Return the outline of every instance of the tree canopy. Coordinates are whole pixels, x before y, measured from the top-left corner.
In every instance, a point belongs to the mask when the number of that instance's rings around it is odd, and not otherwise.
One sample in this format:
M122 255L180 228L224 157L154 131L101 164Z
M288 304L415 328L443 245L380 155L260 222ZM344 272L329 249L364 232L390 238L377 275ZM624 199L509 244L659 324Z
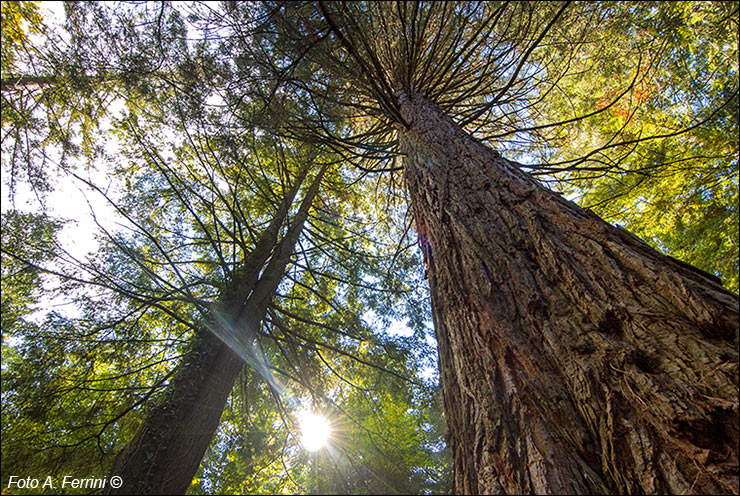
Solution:
M738 2L304 2L66 3L64 26L46 22L43 3L2 1L2 182L10 192L2 212L3 487L11 475L105 477L156 406L166 404L175 376L189 365L200 336L210 332L245 359L214 435L188 493L447 493L450 481L423 247L424 229L413 225L397 132L406 124L398 99L401 92L417 91L478 141L504 154L549 186L670 255L720 278L726 288L738 292ZM92 254L79 253L61 239L79 219L59 219L47 197L66 182L85 190L90 215L99 246ZM328 446L313 454L301 447L298 413L308 407L323 413L332 427ZM254 327L234 328L233 323L259 300L265 308ZM73 311L55 310L55 297L72 303ZM240 311L227 305L236 300L246 302Z

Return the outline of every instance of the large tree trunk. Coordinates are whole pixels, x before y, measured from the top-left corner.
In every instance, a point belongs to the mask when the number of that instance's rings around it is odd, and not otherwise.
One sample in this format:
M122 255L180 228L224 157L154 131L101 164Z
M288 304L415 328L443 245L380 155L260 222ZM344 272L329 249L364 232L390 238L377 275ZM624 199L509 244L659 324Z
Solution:
M604 221L543 187L513 163L471 138L419 93L400 93L401 112L409 127L399 132L416 226L427 263L450 448L454 459L454 490L459 493L738 493L738 299L709 275L654 250L633 235Z
M308 189L283 238L278 242L277 238L295 196L307 172L301 174L252 252L233 279L220 304L208 318L207 324L195 338L190 350L177 369L162 399L147 415L134 437L116 459L111 475L121 477L122 484L119 488L107 487L108 494L185 494L217 429L229 394L245 360L272 384L269 372L260 358L254 353L256 333L278 286L309 213L310 208L327 167L325 166L317 175Z

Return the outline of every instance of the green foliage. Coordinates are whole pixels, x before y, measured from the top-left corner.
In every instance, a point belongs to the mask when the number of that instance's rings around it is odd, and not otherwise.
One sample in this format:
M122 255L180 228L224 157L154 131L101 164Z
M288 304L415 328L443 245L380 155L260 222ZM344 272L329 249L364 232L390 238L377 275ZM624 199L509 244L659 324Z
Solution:
M26 332L21 342L12 347L12 352L4 356L3 381L3 484L13 474L41 478L51 475L56 479L71 473L78 477L102 477L108 474L112 458L134 432L144 403L160 390L162 377L167 377L169 364L176 359L176 345L168 350L154 346L145 350L142 343L165 345L169 340L155 340L143 334L114 340L101 329L84 320L72 321L51 315L35 332Z
M41 294L41 271L38 266L54 258L56 252L55 235L62 225L60 221L53 220L42 214L25 213L13 210L2 213L1 264L1 298L0 311L2 326L3 339L16 333L18 328L28 325L22 318L31 313Z
M3 91L3 167L9 181L26 181L42 193L52 185L52 171L67 174L114 208L118 225L99 223L100 251L86 260L64 251L53 240L61 224L42 215L3 212L2 253L3 402L3 483L10 474L102 476L161 395L193 337L224 299L240 290L239 277L273 224L276 229L259 268L290 248L290 260L262 325L250 341L264 366L244 369L189 493L446 493L450 483L438 391L421 373L437 365L429 327L429 302L394 149L397 118L392 86L420 89L477 137L518 158L612 222L618 222L666 252L721 276L735 292L738 286L737 2L577 3L515 2L336 4L234 3L210 5L68 3L65 37L43 26L34 2L3 2L2 76L22 76L34 83ZM42 295L41 266L54 267L62 282L58 292L75 299L80 315L27 319ZM321 410L333 422L330 446L312 455L302 448L295 415L306 406ZM282 247L309 185L327 168L295 247ZM409 336L390 335L386 330L402 322L412 330ZM86 168L106 171L103 185L82 172Z
M37 308L48 307L54 293L70 297L82 287L69 279L54 291L42 290L42 279L48 279L48 269L63 274L68 268L64 260L68 255L54 238L62 223L39 214L26 214L11 210L2 214L2 322L3 344L2 391L2 471L4 488L10 475L44 479L50 474L59 488L57 477L72 473L77 477L101 477L107 474L112 458L134 431L144 406L157 395L177 358L183 327L164 314L150 309L143 311L115 294L96 300L83 293L78 296L78 307L83 316L77 318L65 317L51 311L30 321L26 316ZM111 266L109 275L125 276L118 267ZM28 489L25 493L35 493L39 490Z
M30 44L29 35L38 34L43 30L38 1L2 1L0 5L0 57L1 63L0 67L3 77L12 73L17 73L16 64L21 52Z
M737 2L625 3L623 12L615 5L613 15L624 18L601 31L597 46L600 57L581 61L583 68L578 77L561 81L562 93L550 95L550 117L554 120L564 119L589 108L603 111L589 119L559 127L547 150L550 174L565 169L557 178L571 183L562 189L578 196L579 202L607 220L621 225L666 253L719 276L728 289L738 292L738 182L738 103ZM583 148L596 148L585 162L579 158L575 163L561 160L567 157L581 157ZM616 94L626 89L626 95L611 105Z
M5 183L13 196L17 180L26 183L42 201L50 189L50 177L76 169L81 160L92 167L107 155L105 136L109 120L119 115L118 109L125 106L134 114L157 109L160 96L168 97L173 86L187 83L188 52L184 37L185 27L177 11L164 5L158 11L158 23L153 25L145 20L149 9L90 2L65 2L66 23L63 31L50 28L32 2L3 2L3 10L11 20L7 26L12 43L3 43L2 90L2 157ZM31 38L14 27L19 22L37 36Z

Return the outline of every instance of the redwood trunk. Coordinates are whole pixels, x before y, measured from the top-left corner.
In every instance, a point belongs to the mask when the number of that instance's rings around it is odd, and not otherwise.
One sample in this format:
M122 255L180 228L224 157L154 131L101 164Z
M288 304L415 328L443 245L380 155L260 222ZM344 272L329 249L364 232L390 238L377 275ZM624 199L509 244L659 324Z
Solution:
M454 490L458 493L738 493L738 299L709 275L654 250L630 233L611 225L543 187L513 163L474 140L421 95L400 93L401 112L409 127L399 132L413 214L428 267L450 450L454 461Z

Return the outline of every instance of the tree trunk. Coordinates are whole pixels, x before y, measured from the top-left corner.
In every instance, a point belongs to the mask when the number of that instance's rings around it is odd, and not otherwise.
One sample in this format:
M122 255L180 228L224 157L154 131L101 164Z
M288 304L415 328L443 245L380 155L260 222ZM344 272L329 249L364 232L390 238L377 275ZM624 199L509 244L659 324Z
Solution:
M454 459L454 490L459 493L738 493L738 297L722 288L716 278L654 250L634 236L549 191L514 164L472 138L420 94L399 92L401 112L409 127L399 132L400 147L405 155L406 178L421 247L425 253L437 339L449 445Z
M118 456L111 475L120 476L123 484L118 488L107 487L108 494L185 494L217 429L229 394L245 360L273 384L263 361L254 354L255 336L289 261L327 167L325 166L317 175L304 197L283 238L278 243L277 238L293 199L305 177L305 170L299 177L270 224L222 297L221 305L209 317L208 325L196 337L191 349L180 364L162 400L148 414L133 439Z
M135 437L117 459L113 473L121 478L123 484L119 489L108 488L111 494L185 494L218 426L224 406L243 363L242 358L214 334L205 331L196 337L194 345L178 368L162 400L148 415Z

